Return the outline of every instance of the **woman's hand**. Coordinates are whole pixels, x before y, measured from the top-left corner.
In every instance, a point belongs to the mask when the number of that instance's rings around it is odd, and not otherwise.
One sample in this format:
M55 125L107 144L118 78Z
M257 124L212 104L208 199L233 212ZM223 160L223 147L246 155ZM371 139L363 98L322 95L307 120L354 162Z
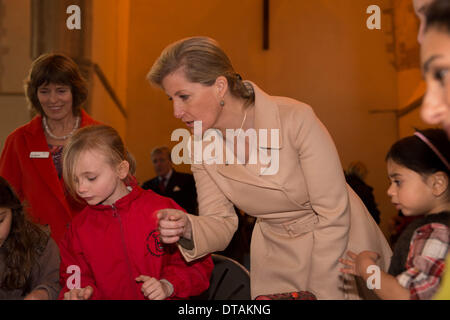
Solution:
M341 263L345 265L345 267L340 269L341 273L353 274L351 275L359 276L364 278L367 274L367 268L372 265L376 265L376 260L378 260L379 256L376 252L368 251L364 251L356 255L353 251L348 251L347 254L350 259L341 259L337 260Z
M90 286L86 286L85 288L75 289L73 289L65 293L64 294L64 300L87 300L92 296L94 289Z
M186 213L180 210L174 209L163 209L158 211L157 215L161 241L164 243L170 244L178 242L180 238L184 238L188 240L192 240L192 227Z

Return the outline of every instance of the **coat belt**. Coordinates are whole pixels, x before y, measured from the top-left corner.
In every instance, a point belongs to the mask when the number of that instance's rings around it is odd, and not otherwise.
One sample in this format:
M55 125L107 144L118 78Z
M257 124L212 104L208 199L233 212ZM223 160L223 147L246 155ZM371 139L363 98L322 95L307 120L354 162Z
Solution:
M261 218L258 219L260 223L266 224L275 231L286 234L292 237L298 236L302 234L310 232L314 230L315 226L319 221L318 217L314 212L303 217L290 220L282 223L273 221L270 221L273 219Z

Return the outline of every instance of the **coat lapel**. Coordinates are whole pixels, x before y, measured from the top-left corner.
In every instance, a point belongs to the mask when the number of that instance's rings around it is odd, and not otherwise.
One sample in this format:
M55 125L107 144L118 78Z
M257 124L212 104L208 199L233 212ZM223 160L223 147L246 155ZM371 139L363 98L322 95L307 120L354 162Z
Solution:
M234 164L219 164L215 165L215 170L225 177L241 182L265 188L281 190L282 186L271 180L271 174L267 174L274 160L279 162L279 152L282 147L281 122L277 104L266 94L253 83L249 82L253 87L255 94L255 126L257 137L258 135L256 150L256 164L249 164L245 165L237 164L237 160L234 156ZM278 153L278 158L274 156ZM226 148L224 145L224 153Z
M32 163L44 182L64 207L70 213L67 202L63 200L65 197L63 189L55 167L54 166L51 154L50 153L48 158L43 158L31 159L31 163ZM31 122L31 124L28 128L25 136L25 140L27 144L27 147L30 152L50 152L44 133L41 122L42 122L42 116L36 116ZM25 155L29 157L31 155Z

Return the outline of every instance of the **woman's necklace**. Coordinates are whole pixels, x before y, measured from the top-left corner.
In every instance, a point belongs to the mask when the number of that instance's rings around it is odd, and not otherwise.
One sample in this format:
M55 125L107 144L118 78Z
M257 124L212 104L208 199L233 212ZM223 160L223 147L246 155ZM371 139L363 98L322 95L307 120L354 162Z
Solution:
M246 118L249 108L247 108L246 112L245 112L243 120L241 126L239 130L240 130L239 133L239 135L241 131L245 122Z
M45 116L43 116L43 125L47 134L52 138L58 140L65 140L74 134L74 132L78 129L80 120L80 117L76 117L76 119L74 127L70 133L66 135L62 136L56 136L51 132L49 127L47 123L47 120Z

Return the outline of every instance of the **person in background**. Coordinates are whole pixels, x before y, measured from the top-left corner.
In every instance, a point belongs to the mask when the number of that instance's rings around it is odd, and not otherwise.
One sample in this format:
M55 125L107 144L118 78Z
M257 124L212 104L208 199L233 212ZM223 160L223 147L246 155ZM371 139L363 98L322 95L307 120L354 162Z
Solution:
M154 148L151 153L151 159L155 172L157 176L143 183L142 188L146 190L152 190L159 194L172 199L188 212L196 214L198 210L196 186L195 185L195 181L192 174L177 172L173 167L171 159L170 149L165 146Z
M53 300L57 298L60 290L59 277L60 256L58 247L49 234L48 230L29 221L27 217L22 204L10 185L4 178L0 176L0 300L15 300L19 299L30 300Z
M368 172L367 168L363 163L359 161L354 162L350 163L348 168L345 172L345 178L347 182L357 194L363 202L377 224L381 223L380 222L380 212L379 210L373 194L373 188L365 183L365 178Z
M7 137L0 159L0 173L12 186L21 200L26 202L29 206L28 210L33 221L43 225L49 225L52 236L58 244L62 238L68 224L74 216L82 210L84 206L77 203L67 196L62 177L62 155L63 149L68 139L77 129L99 123L90 117L82 108L88 94L87 85L74 61L65 55L61 54L43 54L33 62L25 83L25 92L30 108L37 114L31 121L15 130Z

